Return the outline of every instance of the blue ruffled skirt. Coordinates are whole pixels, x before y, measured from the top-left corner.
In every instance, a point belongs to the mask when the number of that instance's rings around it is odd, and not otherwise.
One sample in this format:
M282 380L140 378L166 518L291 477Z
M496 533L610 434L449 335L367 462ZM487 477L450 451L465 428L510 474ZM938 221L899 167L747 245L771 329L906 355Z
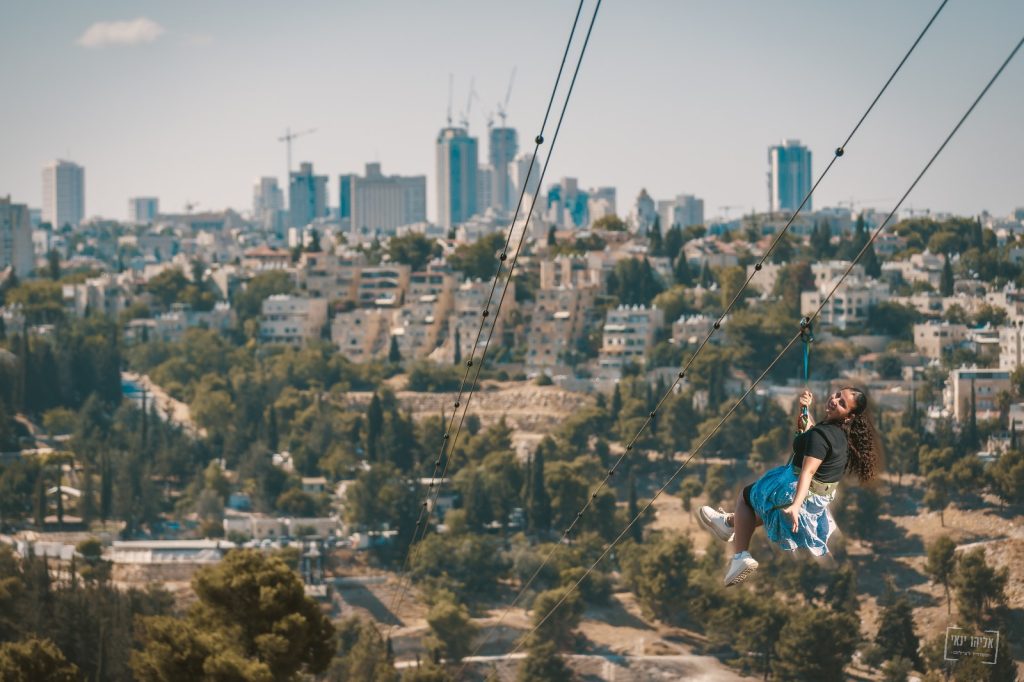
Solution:
M758 517L762 520L769 539L784 550L792 551L800 547L806 548L817 557L828 553L827 541L837 527L828 507L835 494L825 496L808 493L800 511L797 533L792 532L791 521L783 514L782 509L790 505L795 498L798 478L790 465L773 468L762 475L753 485L749 495L751 504Z

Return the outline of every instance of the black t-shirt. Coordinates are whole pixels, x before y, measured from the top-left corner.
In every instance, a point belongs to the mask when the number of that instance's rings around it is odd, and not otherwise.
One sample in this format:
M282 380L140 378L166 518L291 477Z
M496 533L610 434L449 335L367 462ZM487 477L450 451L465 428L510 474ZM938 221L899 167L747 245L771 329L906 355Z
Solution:
M815 473L814 479L827 483L840 481L844 473L848 455L848 446L846 434L840 426L825 423L817 425L811 429L796 436L793 443L794 458L793 466L798 469L802 468L804 456L822 460L821 464Z

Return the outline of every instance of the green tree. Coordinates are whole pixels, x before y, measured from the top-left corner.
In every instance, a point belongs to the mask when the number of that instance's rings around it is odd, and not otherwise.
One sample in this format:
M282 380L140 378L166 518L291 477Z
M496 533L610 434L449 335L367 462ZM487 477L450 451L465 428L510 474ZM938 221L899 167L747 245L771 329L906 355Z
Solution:
M950 613L950 586L955 574L957 560L955 551L957 546L948 535L942 535L927 547L927 562L924 569L933 582L941 584L945 592L947 603L947 613Z
M954 275L948 252L944 259L943 268L940 283L940 294L944 297L952 296L954 292Z
M985 616L989 614L993 606L1003 606L1006 602L1005 590L1008 580L1008 568L998 570L989 566L986 561L984 548L978 548L960 555L951 583L955 591L958 608L962 616L972 623L980 624Z
M170 653L175 660L182 658L177 642L191 652L192 670L199 664L204 672L214 665L241 671L234 679L245 679L246 671L261 672L265 668L270 675L259 675L265 679L286 679L301 673L318 674L326 669L333 655L334 629L317 604L305 596L303 583L281 558L252 550L229 552L217 566L200 569L191 582L199 601L187 619L176 623L161 619L146 620L147 636L135 667L137 675L146 679L160 679ZM151 672L149 678L139 674L139 670ZM193 676L168 679L198 679Z
M163 616L151 616L140 620L143 648L131 653L131 666L135 679L141 682L167 682L171 680L216 680L226 682L270 682L275 679L268 665L262 661L247 659L227 632L204 627L193 620Z
M993 489L1003 502L1011 504L1019 504L1024 502L1024 452L1012 449L1003 453L998 460L989 466L985 472Z
M810 245L814 258L819 261L827 260L833 256L833 249L831 243L831 230L829 221L825 220L820 223L816 221L810 238Z
M499 231L485 236L470 244L460 244L452 255L448 257L448 262L452 269L461 272L468 278L489 281L493 278L499 264L498 256L504 245L505 235Z
M552 643L558 650L571 648L575 639L574 631L582 617L584 605L577 591L569 592L569 588L558 588L538 593L531 607L534 630L530 644L531 646L541 643Z
M232 307L236 314L240 328L244 328L244 321L260 316L263 301L271 295L291 293L294 288L294 284L289 274L282 271L270 271L256 275L241 289L235 293L232 302Z
M472 641L476 634L476 627L471 621L466 607L449 600L442 600L432 606L426 618L431 633L424 639L424 646L429 651L437 650L449 662L458 662L472 651Z
M415 232L410 232L402 236L392 237L388 240L387 251L392 261L409 265L413 272L424 270L430 260L441 255L442 251L440 244L421 233Z
M648 539L642 547L633 547L639 558L624 569L626 579L642 605L657 618L668 623L678 624L678 618L688 611L688 603L691 597L689 587L689 572L696 566L692 544L687 536L660 534Z
M781 679L810 680L821 682L840 682L845 679L844 669L851 659L859 640L859 621L854 613L837 613L828 609L809 607L802 608L798 617L790 618L780 632L772 672Z
M565 682L575 678L571 669L567 666L554 645L547 642L542 642L529 647L526 657L518 670L517 677L518 682Z
M679 254L673 262L673 278L676 284L689 287L693 285L693 275L690 269L684 249L680 249Z
M898 656L888 661L883 665L883 682L906 682L914 668L914 664L908 659L903 657Z
M78 668L67 661L60 649L51 640L32 637L18 642L0 643L0 680L7 682L78 682L80 677Z
M551 528L551 520L552 514L551 501L547 491L545 476L544 448L538 447L532 459L530 478L530 493L527 502L527 519L528 527L534 532L545 532Z
M915 308L897 303L883 302L876 305L869 310L868 328L875 333L888 335L901 340L913 340L913 325L921 320L921 315Z
M944 528L944 511L949 502L949 489L951 481L949 474L941 470L933 470L927 476L926 482L927 488L923 500L926 507L931 511L938 511L940 515L940 523Z
M396 335L391 336L388 358L388 362L394 364L398 364L402 362L402 357Z
M338 625L339 653L332 663L326 679L332 682L359 682L371 680L375 682L397 682L398 675L388 658L387 645L374 624L357 616L349 616Z
M665 250L660 222L660 217L656 216L648 235L648 253L652 256L665 256Z
M893 598L890 594L890 601L882 608L881 621L875 639L875 643L886 660L900 657L911 661L917 668L920 664L918 653L920 642L914 630L913 615L913 609L908 599L903 595Z

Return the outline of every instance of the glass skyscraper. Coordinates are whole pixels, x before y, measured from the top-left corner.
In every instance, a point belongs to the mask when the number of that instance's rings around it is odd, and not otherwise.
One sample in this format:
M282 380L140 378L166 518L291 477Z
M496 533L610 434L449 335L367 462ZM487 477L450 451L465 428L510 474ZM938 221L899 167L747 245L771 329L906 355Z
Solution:
M811 152L807 147L800 144L799 140L787 139L779 145L770 147L768 156L769 162L769 208L770 212L795 211L811 189L812 157ZM808 199L805 209L812 210L812 201Z
M436 143L438 203L438 224L445 229L449 229L462 223L478 212L477 195L478 146L477 139L469 136L467 130L463 128L448 127L441 130Z

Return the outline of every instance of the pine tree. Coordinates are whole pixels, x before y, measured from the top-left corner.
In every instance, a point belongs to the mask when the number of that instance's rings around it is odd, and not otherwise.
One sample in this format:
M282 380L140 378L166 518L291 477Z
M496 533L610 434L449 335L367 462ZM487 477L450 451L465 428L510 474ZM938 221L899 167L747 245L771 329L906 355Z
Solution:
M954 275L951 264L949 254L946 254L943 267L940 284L940 292L943 297L954 295Z
M394 364L399 364L402 360L402 358L397 340L397 336L393 335L391 337L390 347L388 355L388 362Z
M913 615L913 610L907 598L902 595L897 597L884 607L881 614L881 622L875 638L875 643L882 651L884 660L900 657L910 660L916 668L920 667L920 659L918 653L920 642L918 637L914 630Z
M947 614L951 613L950 585L956 569L957 556L955 552L956 545L949 536L944 535L939 537L927 547L927 562L925 566L926 573L931 577L932 581L943 585L947 602Z
M556 229L554 225L550 225L547 235L547 246L552 247L556 246L557 244Z

